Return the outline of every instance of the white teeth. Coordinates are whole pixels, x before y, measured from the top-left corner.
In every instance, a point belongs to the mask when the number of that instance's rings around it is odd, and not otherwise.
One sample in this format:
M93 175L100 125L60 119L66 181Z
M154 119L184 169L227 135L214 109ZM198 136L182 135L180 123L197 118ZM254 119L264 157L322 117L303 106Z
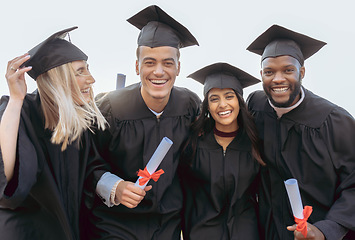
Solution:
M223 111L225 112L220 112L217 114L222 115L226 115L231 113L231 111Z
M285 87L281 88L273 88L272 90L275 92L279 93L286 92L288 89L288 87Z
M90 88L83 90L81 90L81 93L89 93Z
M167 80L151 80L152 83L157 84L163 84L167 82Z

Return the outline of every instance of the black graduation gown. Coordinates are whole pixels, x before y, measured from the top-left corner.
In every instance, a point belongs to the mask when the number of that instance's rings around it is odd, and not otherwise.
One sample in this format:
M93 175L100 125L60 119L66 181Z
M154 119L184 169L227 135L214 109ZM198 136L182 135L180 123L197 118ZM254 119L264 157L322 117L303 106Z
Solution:
M183 235L185 240L190 240L211 239L215 240L246 239L250 240L259 239L256 210L255 189L254 183L259 170L259 163L251 157L251 143L245 131L239 130L237 135L229 145L226 150L225 156L223 156L223 149L216 141L212 130L203 138L199 137L195 159L190 168L188 164L182 164L187 161L183 159L181 168L179 171L183 184L185 202L183 214L184 218Z
M180 211L182 207L182 198L181 187L176 174L179 156L179 148L181 144L187 137L190 124L195 118L199 110L200 100L196 94L184 88L173 87L168 103L159 119L151 112L142 99L140 92L140 85L138 83L109 93L98 106L110 124L110 128L106 131L96 133L97 145L100 153L106 161L110 163L113 173L127 181L136 182L137 178L137 171L144 168L153 154L163 137L167 137L172 140L173 144L158 169L163 169L165 172L156 183L152 179L149 183L152 187L140 204L135 209L130 209L123 205L108 208L98 197L91 212L91 224L89 236L94 239L105 239L109 238L129 240L134 239L180 239Z
M258 91L251 94L248 101L249 107L255 118L260 137L264 142L264 159L268 166L262 170L263 188L260 194L260 209L262 225L265 229L266 239L293 239L293 233L287 230L286 226L295 224L284 184L284 180L295 177L298 181L303 204L313 206L313 212L308 221L319 227L322 220L331 220L351 230L355 230L355 146L355 122L352 116L343 109L305 89L305 97L302 103L296 108L277 119L277 115L268 102L264 92ZM328 229L319 229L325 231Z
M50 142L51 132L44 129L44 118L40 106L39 94L27 94L24 100L21 113L18 137L17 156L14 177L7 183L4 171L4 167L1 155L0 154L0 239L56 239L61 240L66 239L79 239L79 212L82 202L82 192L84 180L87 176L86 171L91 172L93 165L99 168L102 160L92 147L93 141L88 132L83 134L80 146L77 142L69 145L65 151L61 152L61 145L55 145ZM9 99L4 96L1 100L0 115L1 117ZM88 189L95 191L93 186L87 185ZM88 183L93 181L88 178ZM88 166L89 161L93 164ZM99 175L103 173L95 172Z

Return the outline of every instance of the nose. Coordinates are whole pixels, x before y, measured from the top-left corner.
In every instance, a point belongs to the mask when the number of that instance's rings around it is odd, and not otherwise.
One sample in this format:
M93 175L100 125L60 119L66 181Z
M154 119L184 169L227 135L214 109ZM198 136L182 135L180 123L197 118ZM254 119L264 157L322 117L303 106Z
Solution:
M282 72L276 72L274 77L272 81L275 83L281 83L285 81L285 77L283 76Z
M164 66L163 68L162 64L157 64L155 68L154 73L156 76L160 76L164 75Z
M86 81L88 84L92 84L96 82L93 76L92 75L88 75L86 79Z
M219 105L221 108L225 108L227 106L227 102L222 98L219 103Z

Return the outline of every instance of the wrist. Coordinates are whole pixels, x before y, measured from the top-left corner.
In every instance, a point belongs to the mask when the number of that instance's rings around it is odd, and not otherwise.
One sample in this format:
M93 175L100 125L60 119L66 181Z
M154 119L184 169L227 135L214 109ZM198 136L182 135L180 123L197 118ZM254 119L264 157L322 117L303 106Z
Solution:
M25 98L15 97L14 97L10 95L8 105L8 106L12 105L10 106L15 107L22 108L23 103L24 99Z
M123 179L121 179L117 181L116 182L112 188L111 191L110 196L110 200L112 204L117 206L117 205L121 204L120 203L116 197L116 193L118 185L122 182L123 182Z

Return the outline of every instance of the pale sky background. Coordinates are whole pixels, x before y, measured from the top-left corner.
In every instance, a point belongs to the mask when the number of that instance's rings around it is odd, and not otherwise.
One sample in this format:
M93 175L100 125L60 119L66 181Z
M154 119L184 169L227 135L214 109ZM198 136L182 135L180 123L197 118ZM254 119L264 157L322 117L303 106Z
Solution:
M80 27L71 33L71 41L89 56L90 70L96 80L94 87L95 94L116 89L116 73L122 73L127 76L126 85L138 82L139 78L135 73L135 52L139 30L125 20L149 5L156 4L190 30L201 45L181 49L181 71L175 85L189 88L202 97L202 85L185 76L207 65L217 62L226 62L240 68L260 79L260 56L246 50L247 46L258 36L274 23L329 43L305 62L306 72L303 84L306 88L344 108L355 117L354 91L355 87L354 66L355 50L355 17L353 0L322 0L303 0L297 1L275 0L230 0L206 1L200 0L180 0L176 1L166 0L155 1L141 0L78 0L67 0L53 1L47 0L19 1L1 0L0 7L0 95L9 94L5 76L7 62L15 57L24 53L57 31L74 26ZM37 88L35 82L27 76L28 93ZM261 83L244 90L244 99L253 90L262 88Z

